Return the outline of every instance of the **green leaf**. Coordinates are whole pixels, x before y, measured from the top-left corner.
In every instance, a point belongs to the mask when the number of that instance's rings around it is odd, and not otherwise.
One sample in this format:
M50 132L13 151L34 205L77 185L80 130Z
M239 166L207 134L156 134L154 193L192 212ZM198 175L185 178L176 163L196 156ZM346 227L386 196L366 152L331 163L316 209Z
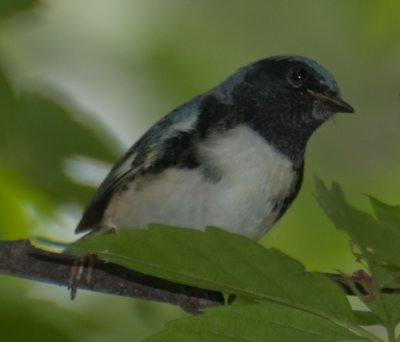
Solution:
M339 287L322 274L305 272L304 267L293 259L274 249L266 249L257 243L240 235L232 234L217 228L209 228L204 232L186 229L154 225L145 230L121 230L114 234L96 236L81 240L69 246L67 250L72 253L94 253L104 260L118 264L127 268L176 282L229 293L233 293L253 298L273 300L287 305L314 312L331 319L346 322L354 322L348 301Z
M201 342L206 341L210 342L233 341L270 341L281 342L294 341L298 342L339 341L368 341L366 337L362 337L357 333L351 331L352 327L344 327L324 318L280 304L271 302L263 302L252 305L236 305L207 309L203 315L175 320L167 323L165 330L147 339L146 342L171 341L177 342L182 341Z
M379 217L385 217L384 221L378 220L369 214L361 211L350 206L346 201L342 191L338 185L334 183L329 191L322 182L317 180L316 193L317 199L321 206L339 229L343 229L350 236L352 241L360 248L361 256L368 264L370 271L373 272L378 281L381 286L396 286L396 284L385 269L395 268L396 269L400 268L400 253L398 253L398 246L400 246L400 226L396 225L394 221L390 222L389 217L393 218L394 210L390 211L386 205L384 212L384 206L372 200L374 207L379 213Z
M367 289L369 293L366 297L359 295L360 299L379 317L389 331L394 331L395 324L400 321L400 296L392 294L386 295L381 293L382 287L399 287L399 275L391 270L398 270L400 265L400 255L398 251L400 244L400 230L396 222L395 214L396 210L373 200L371 202L379 219L385 219L380 220L366 213L351 207L346 201L339 185L334 183L330 191L320 180L316 180L316 194L319 203L338 228L344 230L358 247L360 251L360 258L366 263L371 279L364 281L369 285Z
M35 6L39 3L39 0L1 0L0 3L0 17L6 17L21 11L29 10Z
M110 137L103 132L101 136L94 122L84 124L85 116L80 117L80 121L75 120L66 110L52 101L37 94L27 93L17 98L14 94L4 75L0 73L0 106L2 114L0 118L0 124L3 129L0 138L0 162L17 172L28 182L48 194L55 201L82 201L87 199L92 191L88 187L80 185L74 182L65 174L64 168L66 159L79 155L87 156L94 159L111 160L115 158L114 152L110 147Z
M370 202L373 208L375 215L379 220L391 223L394 224L400 231L400 206L395 206L386 204L371 196L369 196Z

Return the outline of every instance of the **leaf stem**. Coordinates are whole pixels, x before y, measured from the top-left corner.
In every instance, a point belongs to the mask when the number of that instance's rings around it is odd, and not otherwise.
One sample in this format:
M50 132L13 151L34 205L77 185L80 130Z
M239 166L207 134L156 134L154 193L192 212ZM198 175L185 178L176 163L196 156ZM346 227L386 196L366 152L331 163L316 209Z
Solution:
M395 342L397 341L395 333L395 324L393 324L393 322L390 318L387 320L386 329L388 340L388 342Z

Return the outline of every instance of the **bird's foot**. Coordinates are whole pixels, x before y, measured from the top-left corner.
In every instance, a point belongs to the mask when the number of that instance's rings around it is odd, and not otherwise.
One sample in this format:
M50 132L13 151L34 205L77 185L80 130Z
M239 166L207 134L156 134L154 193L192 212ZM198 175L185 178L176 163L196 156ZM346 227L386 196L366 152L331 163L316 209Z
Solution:
M86 284L90 284L91 280L91 276L94 263L96 259L96 255L92 254L87 254L79 258L74 261L68 283L68 288L70 291L70 297L73 301L76 296L78 286L83 279Z

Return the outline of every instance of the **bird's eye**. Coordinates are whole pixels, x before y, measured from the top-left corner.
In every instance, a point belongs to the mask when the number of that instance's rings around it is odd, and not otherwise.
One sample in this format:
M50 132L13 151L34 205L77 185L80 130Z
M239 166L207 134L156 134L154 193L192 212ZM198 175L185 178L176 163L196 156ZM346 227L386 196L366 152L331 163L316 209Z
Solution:
M299 88L299 87L303 86L308 79L308 70L303 66L295 66L291 68L290 68L287 74L287 79L290 84L295 88Z

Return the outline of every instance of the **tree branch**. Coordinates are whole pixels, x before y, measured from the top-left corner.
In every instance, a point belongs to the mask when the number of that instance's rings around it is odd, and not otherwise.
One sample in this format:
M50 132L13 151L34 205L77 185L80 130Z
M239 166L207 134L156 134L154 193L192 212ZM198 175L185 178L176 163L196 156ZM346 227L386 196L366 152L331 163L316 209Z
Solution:
M197 313L203 308L224 303L224 299L221 293L174 283L169 281L132 271L111 263L107 263L97 260L93 266L90 285L82 281L78 284L78 288L104 293L170 303L180 306L186 311L193 314ZM15 241L0 241L0 273L27 279L50 283L67 287L69 283L69 278L76 258L63 254L49 252L33 247L28 240L17 240Z
M203 308L223 304L224 299L221 293L179 284L162 279L132 271L111 263L105 263L97 260L93 266L90 284L79 282L78 288L104 293L170 303L181 307L186 311L193 314L198 313ZM0 273L27 279L50 283L67 287L69 283L69 277L76 258L63 254L47 252L32 246L28 240L17 240L15 241L0 241ZM347 278L338 274L327 274L330 278L342 287L346 294L354 295ZM400 293L400 289L382 289L386 293ZM356 280L355 284L361 293L365 292L360 282Z

